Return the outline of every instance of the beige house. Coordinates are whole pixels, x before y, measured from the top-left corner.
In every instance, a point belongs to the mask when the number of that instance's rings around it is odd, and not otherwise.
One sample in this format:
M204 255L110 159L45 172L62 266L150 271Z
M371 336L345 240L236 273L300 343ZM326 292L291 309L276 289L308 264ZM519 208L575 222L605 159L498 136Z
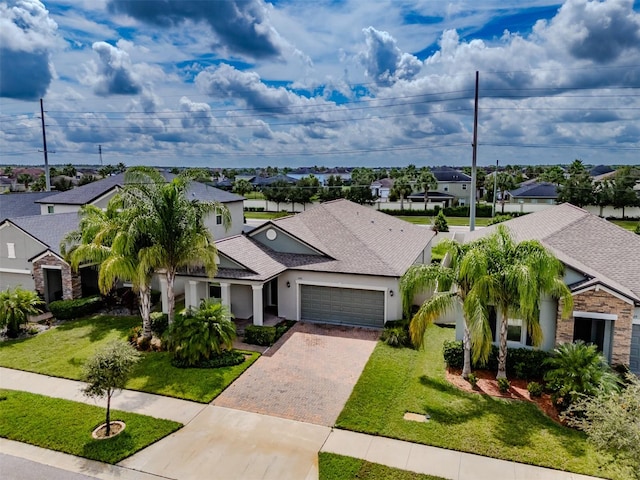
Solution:
M201 271L184 272L180 277L184 284L186 306L197 306L202 299L213 297L221 299L237 318L251 319L256 326L263 324L265 312L282 318L329 323L381 327L388 321L401 319L402 313L399 279L413 263L430 263L432 231L345 200L337 200L320 204L302 213L268 222L246 234L227 237L216 242L220 257L218 271L214 278L209 278Z
M640 237L582 209L566 203L504 222L517 242L532 239L538 240L565 264L565 282L573 293L574 305L572 315L567 321L560 318L557 302L551 299L545 299L540 306L540 321L544 334L543 350L552 350L556 344L580 340L595 344L611 364L628 364L633 372L640 374ZM520 319L509 319L509 347L527 347L529 343L526 333L526 327ZM495 226L474 231L465 237L466 242L489 234L495 230ZM462 319L457 320L457 336L462 338Z

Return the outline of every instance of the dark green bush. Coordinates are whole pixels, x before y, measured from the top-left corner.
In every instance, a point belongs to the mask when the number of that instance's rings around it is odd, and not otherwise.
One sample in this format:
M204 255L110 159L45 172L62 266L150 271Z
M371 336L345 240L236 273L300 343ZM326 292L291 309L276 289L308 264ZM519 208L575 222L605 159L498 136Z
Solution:
M142 335L143 330L142 326L135 326L130 329L128 333L128 337L127 338L129 343L134 346L137 346L138 342L138 340Z
M77 318L92 314L100 310L103 306L103 302L100 296L92 296L92 297L70 300L59 300L50 303L48 307L55 318L59 320L63 320Z
M550 352L540 350L524 348L509 348L507 356L507 374L516 378L529 379L537 379L542 378L549 368L544 361L551 356ZM463 369L463 347L461 341L446 341L443 346L443 354L445 362L450 368ZM471 366L475 369L486 369L492 371L497 371L498 365L498 347L493 344L488 360L485 364L478 364L474 362Z
M276 326L268 326L250 325L246 327L244 335L244 342L250 344L262 346L270 346L276 341Z
M162 337L168 327L168 315L161 312L153 312L150 314L151 328L153 334L158 337Z
M527 389L531 397L539 397L541 396L543 392L543 388L541 384L537 382L533 381L535 382L529 382L527 386Z
M472 373L470 373L467 378L468 383L469 382L473 389L476 389L477 387L478 378L476 374Z
M510 387L510 383L508 379L504 378L501 378L497 380L497 384L500 392L504 394L508 392Z
M411 342L410 337L408 330L404 327L394 327L390 328L385 328L382 333L380 339L388 345L394 347L407 347L411 346Z
M174 367L181 368L219 368L238 365L245 361L245 355L239 351L233 350L228 350L215 355L207 359L202 359L194 364L190 364L187 360L183 359L173 358L171 362Z
M294 325L295 325L296 321L290 320L282 320L277 324L275 325L276 331L275 339L274 342L278 340L280 338Z

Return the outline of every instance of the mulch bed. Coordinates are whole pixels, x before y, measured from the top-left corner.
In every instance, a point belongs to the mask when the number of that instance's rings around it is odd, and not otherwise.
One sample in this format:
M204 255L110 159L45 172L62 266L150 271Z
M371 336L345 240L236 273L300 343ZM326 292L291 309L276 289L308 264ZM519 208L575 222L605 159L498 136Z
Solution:
M461 377L461 369L455 369L447 368L446 373L446 377L449 382L460 389L468 392L515 400L528 401L536 404L546 415L559 424L563 424L549 394L543 393L541 397L531 397L527 389L528 380L519 379L510 379L510 389L505 393L500 392L494 372L490 372L485 370L475 370L473 373L479 378L475 390L468 381Z

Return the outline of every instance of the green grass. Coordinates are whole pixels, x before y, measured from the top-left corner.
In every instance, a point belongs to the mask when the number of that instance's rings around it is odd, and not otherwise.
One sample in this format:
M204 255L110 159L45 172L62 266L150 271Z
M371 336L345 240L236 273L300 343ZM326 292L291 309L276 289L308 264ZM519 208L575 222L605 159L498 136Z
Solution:
M442 350L443 341L454 337L454 330L434 326L427 331L425 350L418 351L407 349L394 349L379 341L336 424L340 428L394 438L492 457L591 475L621 479L630 477L630 473L612 462L610 457L597 451L587 443L585 435L575 430L560 426L547 417L532 403L521 401L510 401L461 391L446 381ZM430 414L431 420L425 423L406 421L402 416L407 412Z
M125 421L126 429L117 436L107 440L94 440L91 435L94 429L105 422L106 409L101 407L24 392L9 390L0 390L0 436L5 438L108 463L114 464L175 431L181 427L180 423L137 414L111 410L111 419Z
M268 220L275 219L291 215L289 212L282 212L284 211L278 212L253 212L245 211L244 214L245 218L250 219Z
M129 330L140 323L139 317L126 317L97 316L67 322L34 337L0 343L0 366L77 380L82 378L84 363L99 347L113 339L126 339ZM136 390L207 403L217 396L260 356L255 352L246 352L249 356L246 361L237 366L212 369L181 369L170 365L171 355L166 352L149 352L143 354L126 385L127 389Z
M371 480L446 480L441 477L434 476L412 472L365 461L361 459L324 452L318 453L319 461L319 480L350 480L354 479Z
M418 225L431 225L434 217L430 216L398 216L395 218L399 218L408 222ZM469 221L468 217L447 217L447 222L449 226L469 226ZM476 218L476 226L487 226L491 220L491 218L486 218L482 217L480 218Z
M625 229L634 232L638 224L638 220L608 220L611 222Z

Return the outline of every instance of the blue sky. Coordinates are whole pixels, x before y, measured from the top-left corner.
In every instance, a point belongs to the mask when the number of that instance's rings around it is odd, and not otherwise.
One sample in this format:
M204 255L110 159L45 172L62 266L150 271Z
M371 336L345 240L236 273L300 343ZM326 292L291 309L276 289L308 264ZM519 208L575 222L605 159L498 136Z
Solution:
M0 1L0 164L42 164L39 98L44 98L50 163L97 164L100 144L105 163L223 167L238 166L337 166L470 165L475 71L480 75L478 164L567 164L577 157L590 164L640 164L640 2L625 0L546 2L542 0L465 1L405 0L280 1L248 0L63 0L42 2L34 0Z

